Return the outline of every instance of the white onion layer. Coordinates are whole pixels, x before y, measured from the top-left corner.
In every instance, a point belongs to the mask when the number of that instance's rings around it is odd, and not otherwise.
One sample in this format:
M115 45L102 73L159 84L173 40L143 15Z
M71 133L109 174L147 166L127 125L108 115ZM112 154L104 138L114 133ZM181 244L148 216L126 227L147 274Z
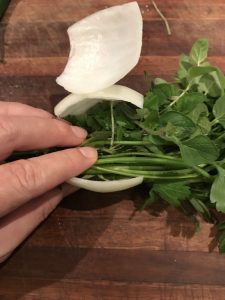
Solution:
M108 181L94 181L75 177L68 180L68 183L77 187L79 187L90 191L104 193L120 191L125 190L138 185L142 183L143 181L143 177L139 176L141 177L137 177L129 179L125 179Z
M66 97L57 104L54 109L55 116L63 117L69 114L75 115L79 115L85 113L86 111L97 103L104 100L111 101L125 101L131 103L139 108L143 108L144 99L143 95L132 89L125 86L118 85L114 85L110 87L101 91L95 93L85 94L83 95L71 94Z
M63 72L56 80L58 84L62 86L68 91L77 94L83 94L92 93L106 88L114 84L126 75L138 62L140 56L142 44L142 34L143 22L141 13L138 5L136 1L124 4L115 6L97 12L81 20L69 27L68 32L70 43L70 52L67 64Z

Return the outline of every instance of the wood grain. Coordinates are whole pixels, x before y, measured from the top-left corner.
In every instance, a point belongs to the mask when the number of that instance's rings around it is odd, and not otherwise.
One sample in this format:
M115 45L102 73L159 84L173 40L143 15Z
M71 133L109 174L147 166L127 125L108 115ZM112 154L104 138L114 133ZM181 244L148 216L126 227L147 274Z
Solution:
M192 222L175 209L169 208L164 204L144 212L139 211L146 195L142 187L122 192L109 194L98 194L84 191L80 191L64 200L48 219L36 230L6 263L0 266L0 300L20 299L25 300L128 300L221 300L225 299L225 258L217 252L211 233L212 225L202 222L200 231L195 234ZM127 0L63 0L12 0L8 10L0 25L0 55L4 55L4 64L0 64L0 101L17 101L46 109L52 112L55 104L68 93L55 83L55 79L64 68L69 50L69 44L66 30L69 25L91 13L110 6L127 2ZM149 0L138 0L144 20L144 30L142 55L137 66L120 82L141 92L147 90L143 78L143 71L148 70L151 77L173 78L178 64L178 55L183 52L187 54L195 38L206 37L210 43L209 60L225 73L225 0L159 0L155 1L168 20L173 34L168 36L164 25Z

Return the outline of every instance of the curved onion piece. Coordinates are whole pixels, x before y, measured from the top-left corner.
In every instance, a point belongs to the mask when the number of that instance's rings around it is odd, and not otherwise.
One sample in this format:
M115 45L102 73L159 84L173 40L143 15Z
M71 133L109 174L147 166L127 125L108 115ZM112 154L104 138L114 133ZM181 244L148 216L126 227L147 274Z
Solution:
M123 101L129 102L140 108L143 108L144 99L143 95L134 90L129 88L125 86L118 85L114 85L106 89L95 93L80 95L75 94L71 94L66 97L58 103L55 107L54 111L55 115L60 116L58 117L63 117L69 114L78 115L85 113L86 111L97 103L103 100L116 101L122 100Z
M95 92L106 88L114 84L126 75L138 62L140 55L142 43L142 31L143 23L141 13L137 2L131 2L126 4L114 6L97 12L85 18L68 28L68 32L70 43L70 52L67 64L63 72L56 80L58 84L64 87L67 91L78 94L83 94Z
M143 177L139 176L141 177L137 177L129 179L124 179L108 181L95 181L78 178L75 177L68 180L67 182L77 187L84 188L84 189L96 192L104 193L120 191L136 186L142 183L143 181Z

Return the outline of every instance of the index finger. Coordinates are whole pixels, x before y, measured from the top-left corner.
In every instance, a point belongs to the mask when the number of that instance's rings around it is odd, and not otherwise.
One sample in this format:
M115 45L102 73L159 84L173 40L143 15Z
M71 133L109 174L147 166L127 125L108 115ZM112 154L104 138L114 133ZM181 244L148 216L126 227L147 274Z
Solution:
M87 134L85 130L75 126L71 126L66 123L59 120L47 118L34 117L14 116L0 116L0 145L2 145L0 148L0 160L4 160L6 158L14 151L20 151L42 149L58 146L75 146L81 144Z
M92 165L97 160L97 153L94 148L86 147L73 149L68 149L25 160L19 160L11 163L0 165L0 217L7 214L30 200L41 195L74 176L76 176Z

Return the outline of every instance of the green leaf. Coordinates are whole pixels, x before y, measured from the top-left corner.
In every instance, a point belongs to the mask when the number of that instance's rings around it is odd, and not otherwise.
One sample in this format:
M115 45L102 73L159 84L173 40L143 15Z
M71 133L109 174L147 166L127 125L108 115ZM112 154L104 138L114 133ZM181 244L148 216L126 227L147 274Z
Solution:
M200 118L199 119L197 124L200 130L200 132L202 135L206 135L210 133L211 129L211 123L207 117L204 116Z
M154 85L164 84L168 84L167 81L161 78L155 78L154 81Z
M224 232L220 234L218 241L219 245L219 249L220 253L225 253L225 232Z
M206 74L210 74L214 79L215 82L220 89L221 91L221 95L224 95L225 87L225 77L223 73L217 68L213 66L208 66L208 65L206 66L199 66L190 68L188 72L187 79L189 83L193 82L194 78L195 80L200 76L202 76Z
M144 119L148 117L149 113L149 109L145 108L140 108L142 109L136 109L137 115L142 119Z
M180 128L173 125L172 123L168 122L165 129L166 137L167 137L171 140L176 140L177 136L179 138L180 135L182 135L182 133L180 133ZM182 130L183 132L183 129Z
M166 143L165 139L162 139L160 136L156 135L147 135L149 136L144 136L146 137L142 140L147 141L149 141L153 143L154 145L158 146L165 145Z
M114 121L116 125L116 126L120 126L125 128L128 129L134 129L135 127L134 121L134 117L131 118L127 116L125 112L120 108L120 105L116 105L114 108ZM109 130L111 130L111 119L110 114L108 111L109 120L108 118L106 119L109 124ZM103 119L104 121L104 116Z
M217 82L212 74L204 74L198 81L198 88L197 86L198 92L199 92L203 94L208 95L211 97L217 98L218 97L221 95L221 88L219 87Z
M83 127L85 127L83 128L87 127L86 118L85 116L80 116L68 115L64 117L63 118L63 119L69 122L73 125Z
M221 212L225 213L225 169L221 168L222 167L217 166L217 169L218 173L212 185L210 193L210 199L211 203L215 203L216 205L216 209Z
M174 136L182 140L188 137L195 131L196 127L192 120L186 116L178 112L174 111L170 111L168 112L163 114L160 118L160 122L162 125L163 126L167 126L168 123L172 124L174 126L174 130L176 126L176 128Z
M198 122L200 118L208 116L208 110L207 106L203 103L201 103L197 105L196 108L189 113L188 116L195 124L198 124Z
M223 96L219 98L216 102L213 107L213 113L217 121L225 128L225 96Z
M151 189L149 193L149 196L145 201L142 207L141 206L141 211L151 206L155 203L156 203L158 199L156 193L155 194L154 190Z
M217 68L210 66L196 66L198 67L193 67L189 69L187 77L188 81L190 82L194 79L202 75L209 74L213 72L216 72L217 70Z
M159 116L158 111L154 110L153 110L151 111L150 111L148 115L143 122L144 128L152 129L156 128L158 124Z
M179 95L179 91L177 87L175 85L166 83L162 83L155 86L153 86L152 91L153 94L158 97L158 104L159 106L165 104L169 102L172 97L177 96Z
M202 103L207 100L206 99L205 95L201 93L197 92L192 92L184 94L177 102L176 105L176 109L182 113L184 114L188 114L198 106L198 104Z
M154 93L161 92L166 98L170 98L174 96L178 96L179 95L179 91L175 85L168 83L161 83L154 87Z
M179 58L179 68L175 76L176 80L180 81L185 87L187 83L187 79L188 70L194 65L190 62L190 58L187 55L183 54L181 54Z
M123 134L127 141L128 140L132 140L136 141L137 139L137 141L142 139L142 135L143 135L142 131L138 130L125 130L127 131L123 131Z
M131 120L135 120L138 119L137 113L136 112L136 108L130 106L129 103L123 102L121 100L121 102L115 105L114 103L116 114L118 109L123 112L123 113L127 118Z
M217 159L219 154L218 150L213 142L207 136L199 135L187 141L183 142L179 144L180 149L182 158L184 162L192 166L196 166L202 164L210 163L213 162Z
M86 127L84 127L88 129L89 132L91 129L92 133L94 131L99 131L102 129L100 128L105 129L107 130L107 127L106 126L102 127L101 124L99 124L93 116L89 116L86 120ZM108 126L108 123L107 124Z
M223 73L222 73L220 69L216 68L216 72L212 73L212 75L217 83L221 90L221 95L224 95L225 85L225 77Z
M185 185L181 183L170 183L166 184L154 184L152 190L158 194L159 194L159 196L170 204L176 207L179 207L181 203L181 201L187 199L190 195L190 188Z
M220 231L223 230L225 230L225 221L222 221L216 224L216 229Z
M195 198L192 198L189 200L192 205L195 209L200 215L201 216L204 218L204 217L209 218L211 217L211 215L208 209L204 203L200 200Z
M190 52L190 59L198 66L207 58L208 50L208 41L205 39L198 39L193 45Z
M123 135L124 131L123 127L120 126L116 126L116 136L115 140L119 140L122 141L123 139Z
M90 129L92 129L92 131L97 130L102 130L100 129L109 130L111 129L111 121L110 108L109 103L103 102L101 102L96 105L90 108L88 112L87 124Z
M150 91L149 90L145 96L144 101L144 108L150 110L158 110L159 108L159 101L158 96L153 93Z

